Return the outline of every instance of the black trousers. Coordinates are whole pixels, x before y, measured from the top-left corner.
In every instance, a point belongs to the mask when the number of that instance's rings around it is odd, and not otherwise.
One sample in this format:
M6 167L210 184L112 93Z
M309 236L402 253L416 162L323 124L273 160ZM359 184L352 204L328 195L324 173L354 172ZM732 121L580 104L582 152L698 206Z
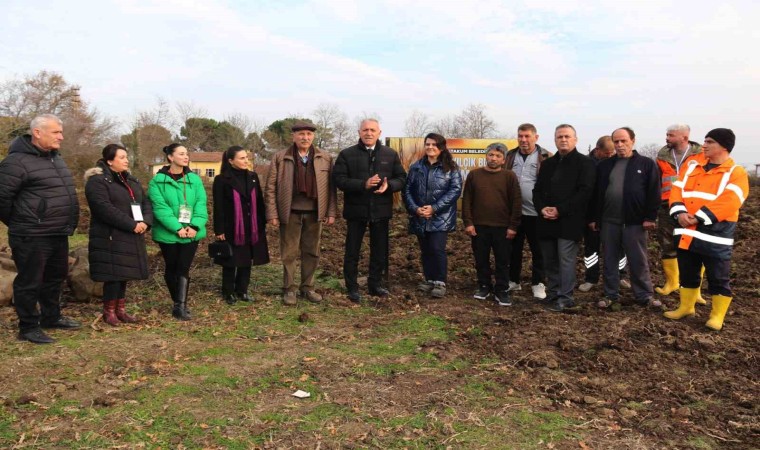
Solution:
M171 244L163 243L159 243L165 264L165 270L164 277L167 283L167 286L175 284L177 277L182 276L189 278L189 271L198 247L199 242L195 241L188 243L177 243Z
M344 280L349 291L358 289L358 267L362 242L367 228L369 228L370 240L370 254L368 284L369 289L381 287L387 274L387 269L389 250L389 219L375 221L347 220L347 231L345 244L344 265Z
M13 283L13 301L19 321L19 327L22 332L37 328L42 324L48 324L56 321L61 317L60 300L62 285L68 272L68 236L25 237L9 235L9 243L17 270L17 274Z
M446 282L447 276L447 259L446 248L448 232L426 232L421 236L417 236L421 251L421 258L424 276L426 281L435 281Z
M125 298L126 293L127 281L110 281L104 282L103 289L103 301L116 300Z
M502 291L507 289L509 280L508 276L510 257L510 251L512 247L512 240L506 238L507 227L498 227L475 225L477 235L471 238L472 246L475 262L478 281L478 286L492 286L492 275L495 279L494 290L497 292ZM491 271L490 258L491 251L493 251L495 263L495 272Z
M531 285L545 282L545 275L544 264L538 238L536 234L537 216L529 216L523 215L515 237L511 241L511 254L509 270L509 278L511 282L519 283L522 269L523 252L524 242L527 239L532 257Z
M223 295L226 295L234 293L241 294L247 293L250 282L251 272L251 266L245 267L223 267L222 274L222 291Z
M729 282L730 280L730 260L724 260L686 250L677 249L677 258L679 270L680 285L685 288L699 288L701 284L701 270L703 265L705 269L705 273L708 283L708 292L712 295L717 294L732 297L732 293Z

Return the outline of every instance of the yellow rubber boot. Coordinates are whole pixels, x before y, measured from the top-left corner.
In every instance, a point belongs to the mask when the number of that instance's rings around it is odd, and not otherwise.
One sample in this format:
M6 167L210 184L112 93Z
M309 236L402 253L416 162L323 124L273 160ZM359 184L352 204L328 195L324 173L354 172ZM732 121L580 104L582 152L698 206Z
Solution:
M699 294L699 288L680 288L680 305L676 310L664 312L664 316L670 319L677 320L687 316L695 315L695 305L697 297Z
M659 295L667 295L679 289L679 273L677 259L675 258L667 258L662 260L663 271L665 276L665 283L663 287L656 287L655 290Z
M700 274L700 282L699 291L696 303L701 305L705 305L707 304L706 300L702 297L701 293L701 289L704 279L705 268L706 267L702 266Z
M729 297L721 295L712 295L712 307L709 320L706 322L706 326L711 329L717 331L722 329L725 316L733 297Z

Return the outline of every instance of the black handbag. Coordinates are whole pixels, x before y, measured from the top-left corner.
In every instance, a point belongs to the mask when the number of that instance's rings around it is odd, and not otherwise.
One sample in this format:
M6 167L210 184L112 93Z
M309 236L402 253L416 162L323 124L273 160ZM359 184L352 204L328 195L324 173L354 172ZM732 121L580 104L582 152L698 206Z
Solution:
M226 241L217 240L219 241L212 242L208 245L209 255L212 258L226 259L232 257L232 248L230 244Z

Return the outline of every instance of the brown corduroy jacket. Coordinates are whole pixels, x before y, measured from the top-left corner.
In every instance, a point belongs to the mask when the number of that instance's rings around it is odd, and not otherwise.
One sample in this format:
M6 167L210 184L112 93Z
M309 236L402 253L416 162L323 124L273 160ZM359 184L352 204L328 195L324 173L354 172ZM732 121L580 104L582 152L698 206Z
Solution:
M275 154L271 163L264 191L267 221L274 219L278 219L280 223L286 224L290 216L294 185L295 161L292 155L292 147L287 148ZM332 180L332 156L328 153L315 148L314 164L317 187L317 212L318 220L323 220L327 217L337 217L337 192Z

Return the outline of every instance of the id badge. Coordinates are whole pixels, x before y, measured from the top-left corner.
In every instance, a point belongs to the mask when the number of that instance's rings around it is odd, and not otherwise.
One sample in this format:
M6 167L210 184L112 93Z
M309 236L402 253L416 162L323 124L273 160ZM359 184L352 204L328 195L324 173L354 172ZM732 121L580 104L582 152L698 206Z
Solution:
M192 214L192 210L186 205L180 205L179 210L178 221L183 224L189 224L191 221Z
M141 210L141 205L138 203L132 203L131 206L132 213L133 217L136 222L142 222L144 219Z

